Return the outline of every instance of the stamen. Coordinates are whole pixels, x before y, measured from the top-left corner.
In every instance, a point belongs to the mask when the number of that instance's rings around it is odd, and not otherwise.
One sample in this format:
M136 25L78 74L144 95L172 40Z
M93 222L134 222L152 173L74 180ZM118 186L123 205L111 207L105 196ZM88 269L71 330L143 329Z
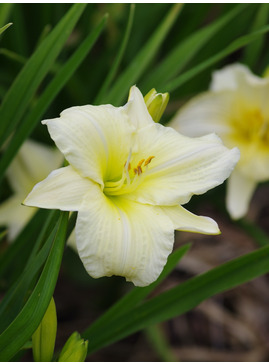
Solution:
M104 192L108 195L114 196L131 193L133 191L138 187L147 175L148 165L155 156L151 156L146 159L141 159L138 163L136 167L132 169L130 161L132 156L132 152L131 148L127 160L124 164L124 167L122 171L122 178L117 181L107 181L105 184ZM134 172L129 173L130 169ZM145 170L143 172L142 166Z
M155 156L151 156L147 158L144 164L146 166L150 163L153 158L155 158Z
M137 167L141 167L143 163L145 160L146 159L144 159L140 160L140 161L137 166Z

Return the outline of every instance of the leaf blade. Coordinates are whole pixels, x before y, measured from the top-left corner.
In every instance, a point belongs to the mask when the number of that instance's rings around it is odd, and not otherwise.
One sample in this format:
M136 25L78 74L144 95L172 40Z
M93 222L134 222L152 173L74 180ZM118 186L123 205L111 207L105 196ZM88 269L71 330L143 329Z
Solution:
M236 16L244 10L248 4L243 4L236 7L219 19L205 27L193 33L172 50L168 56L150 73L142 83L142 88L146 90L151 88L157 81L158 88L162 88L165 83L180 72L193 58L211 38Z
M203 62L189 70L180 75L173 80L166 83L163 87L169 92L171 92L183 85L186 82L218 61L255 40L261 35L269 31L269 25L259 30L249 34L241 37L237 39L226 47L225 49L211 57L211 58Z
M36 50L17 77L7 93L1 105L0 112L0 118L2 125L0 131L0 145L2 145L13 129L18 124L37 88L49 70L59 53L81 14L87 4L75 4L63 18L54 29Z
M92 332L90 337L87 330L83 335L84 339L89 339L89 354L106 345L108 345L150 325L163 321L184 313L195 307L204 300L214 295L235 287L268 272L269 270L269 247L267 246L223 264L207 272L195 277L172 289L163 293L156 297L149 300L145 303L116 318L108 323L107 327L102 327L103 330Z
M175 4L170 10L163 21L149 40L137 55L125 71L121 75L113 87L110 91L107 96L107 102L116 105L120 104L123 99L131 86L136 83L136 82L141 75L149 64L157 52L160 46L168 32L171 28L179 13L183 6L183 4Z
M49 84L36 103L34 107L22 121L16 132L7 147L0 161L0 181L6 170L23 142L31 133L42 116L53 100L61 90L79 66L88 53L92 48L106 25L108 15L104 15L104 17L96 28L90 33L77 50L64 65Z
M38 326L50 302L56 283L60 266L65 243L65 237L68 220L68 212L62 212L59 221L59 227L54 240L53 245L46 263L39 280L30 297L19 314L3 333L0 336L0 361L7 361L13 357L16 353L32 335Z

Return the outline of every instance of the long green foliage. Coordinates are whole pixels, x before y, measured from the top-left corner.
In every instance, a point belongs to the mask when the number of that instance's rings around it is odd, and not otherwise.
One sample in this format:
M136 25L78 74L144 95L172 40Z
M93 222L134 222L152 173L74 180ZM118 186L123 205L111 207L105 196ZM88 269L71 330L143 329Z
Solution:
M179 4L154 4L120 5L113 4L105 10L111 12L109 22L107 15L99 14L99 8L94 5L41 4L34 9L41 24L37 36L28 47L35 50L27 57L27 31L12 33L15 26L29 29L23 9L16 4L0 4L0 22L1 46L7 38L6 48L0 54L4 67L0 67L0 96L3 100L0 109L0 183L5 186L5 172L24 141L31 135L39 139L47 139L46 132L38 125L43 115L54 115L74 102L74 95L84 96L88 103L111 103L119 106L126 99L130 85L138 83L144 92L154 87L171 93L171 99L186 84L191 87L202 74L209 77L211 66L227 61L227 56L241 57L248 65L260 67L269 57L264 51L265 37L268 31L268 5L239 4L228 7L208 4L201 8L201 19L195 13L195 7ZM26 347L33 333L38 326L50 302L57 280L64 250L68 225L68 213L38 211L11 245L0 252L0 267L1 289L6 293L0 304L0 361L11 360L22 347ZM89 340L89 354L144 328L185 313L206 299L269 272L269 257L268 236L255 225L243 220L238 224L263 247L191 279L150 299L152 293L166 278L189 250L190 244L185 245L174 251L158 280L147 287L133 288L84 331L83 337ZM196 59L209 42L212 46L208 52L208 57L198 63ZM209 22L208 12L214 6L221 14ZM221 32L225 32L222 50L217 47ZM53 14L57 20L57 26L48 31ZM137 48L131 58L127 55L130 44ZM70 233L75 223L76 214L72 214L69 226ZM20 39L18 48L8 49L9 39L15 44ZM8 192L1 188L1 199L8 197ZM33 31L40 26L33 21ZM143 22L146 12L148 16L148 23ZM150 17L152 9L154 5L154 17ZM6 31L12 21L14 26ZM113 6L119 6L114 14ZM238 29L239 16L241 29ZM243 49L242 54L235 53Z
M174 288L136 307L129 309L128 311L124 310L122 314L118 314L113 320L109 320L104 327L98 327L94 329L89 328L84 334L84 338L89 339L89 352L93 352L108 344L110 344L147 326L159 322L170 319L183 313L197 306L199 303L215 294L225 291L253 279L269 271L269 246L268 246L224 264L201 275L197 276Z

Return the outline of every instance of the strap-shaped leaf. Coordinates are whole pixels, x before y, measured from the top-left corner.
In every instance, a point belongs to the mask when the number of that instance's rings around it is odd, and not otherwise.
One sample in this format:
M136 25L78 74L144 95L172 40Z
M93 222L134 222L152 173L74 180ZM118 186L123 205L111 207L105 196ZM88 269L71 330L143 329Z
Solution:
M174 47L170 53L153 71L149 73L141 83L144 90L149 90L152 86L162 88L165 83L180 72L195 56L205 45L211 38L240 13L240 15L247 5L248 4L240 4L228 13L203 28L198 30L181 42L178 46Z
M3 3L1 4L0 5L0 27L3 27L9 19L8 19L12 9L14 5L13 3Z
M19 277L17 281L13 284L5 295L3 299L0 304L0 332L3 332L17 315L20 311L28 297L31 290L31 286L35 286L37 279L37 275L47 258L57 229L57 222L54 227L50 227L50 233L49 237L48 237L46 242L39 252L29 259L26 267ZM37 243L34 247L39 246L38 241L35 242ZM51 233L52 231L55 233Z
M33 108L22 121L16 132L5 151L5 152L0 161L0 182L7 168L25 139L29 136L37 124L48 107L70 78L90 51L100 35L106 24L108 15L105 15L99 24L87 37L76 51L70 58L61 68L57 74L47 87L38 100Z
M62 212L59 221L58 227L51 250L39 280L26 304L14 320L0 336L0 361L7 361L13 357L16 353L32 335L38 326L48 306L52 296L56 283L60 267L65 241L68 219L68 212Z
M265 40L265 34L258 39L254 42L250 43L246 48L245 50L243 60L244 58L244 63L248 65L251 69L259 59ZM269 4L259 4L259 8L257 13L251 30L254 31L268 24L269 12Z
M9 23L4 26L0 28L0 35L9 27L13 24L11 23Z
M37 212L28 223L17 237L13 243L8 248L5 252L0 255L0 276L2 280L5 275L10 273L10 270L14 271L18 271L18 274L20 274L26 263L35 243L35 241L48 215L48 210L38 210ZM21 265L17 263L16 267L12 266L14 261L21 262ZM17 275L13 273L14 277Z
M99 104L103 103L105 94L117 72L126 48L129 39L132 26L133 22L135 8L135 4L131 4L130 7L129 17L122 41L122 43L120 47L115 60L105 80L94 101L95 104Z
M143 304L119 315L115 319L108 322L107 325L92 331L89 329L84 333L83 337L89 340L89 352L93 352L100 348L112 343L148 326L162 321L167 320L184 313L195 307L204 300L218 293L228 290L253 279L268 272L269 270L269 247L265 247L248 254L247 254L222 265L203 274L199 275L172 289L163 293L156 297L149 300Z
M1 122L0 135L0 147L19 122L26 109L28 106L40 83L45 77L62 48L80 16L85 8L86 4L75 4L57 25L54 29L40 45L23 68L7 93L2 103L0 110L0 118Z
M165 38L175 21L179 13L182 8L183 4L174 4L167 15L149 40L137 55L125 71L121 75L109 93L106 102L112 103L113 105L117 105L121 103L128 92L129 88L136 83L138 79L152 60L156 54L158 50Z
M219 61L237 50L258 39L262 35L269 31L269 26L266 26L257 31L244 36L238 38L223 50L196 66L180 75L171 81L167 82L164 86L164 89L169 92L171 92L183 85L183 84L215 63Z
M148 286L144 287L134 287L131 291L118 301L107 311L100 318L94 322L86 332L86 334L89 338L98 328L98 331L101 327L105 327L108 322L114 319L125 312L127 312L134 307L150 294L171 272L182 258L186 254L190 248L191 244L187 244L174 251L168 258L167 264L165 266L161 274L157 280Z

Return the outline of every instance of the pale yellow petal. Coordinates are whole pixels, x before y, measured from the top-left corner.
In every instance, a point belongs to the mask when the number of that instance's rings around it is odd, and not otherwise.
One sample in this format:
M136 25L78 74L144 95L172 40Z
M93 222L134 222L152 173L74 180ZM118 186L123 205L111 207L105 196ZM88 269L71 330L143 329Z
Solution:
M131 281L138 286L145 286L156 280L161 272L173 247L174 237L173 225L170 219L163 212L161 208L148 205L144 205L125 200L121 197L109 198L104 195L97 184L84 199L82 207L78 214L76 229L77 248L82 261L88 273L95 278L106 276L118 275L125 277L127 281Z
M84 196L92 185L89 179L81 177L70 165L69 166L52 171L47 178L36 185L24 201L24 205L50 209L58 209L66 211L78 211Z
M28 194L36 183L43 179L53 170L60 167L64 160L63 156L55 147L53 148L31 140L27 140L23 144L18 153L10 165L7 171L7 175L14 192Z
M134 126L138 129L144 127L153 123L152 117L150 115L146 106L143 96L140 91L136 86L132 86L130 90L128 102L125 106L126 112L127 112L130 119Z
M210 234L215 235L220 233L217 223L212 219L208 217L202 216L198 216L190 212L181 206L179 205L177 206L162 207L162 209L167 216L171 219L174 225L174 229L177 230L186 231L205 234Z
M228 181L228 188L226 198L226 204L228 211L233 219L238 219L243 217L247 213L249 205L251 199L257 184L254 180L242 175L236 168L231 175Z
M128 156L132 143L134 127L129 120L124 108L117 108L110 105L94 106L87 105L83 106L70 108L63 111L60 118L42 121L48 126L49 132L53 140L69 162L83 177L88 177L102 185L104 180L111 180L119 175Z
M231 114L232 110L231 106L235 97L235 92L231 91L229 92L223 91L218 93L206 92L193 98L182 107L174 117L167 125L173 128L182 134L191 137L198 137L212 133L216 133L217 135L222 136L231 132L231 126L228 121L231 119Z
M33 215L36 211L36 208L32 208L26 207L21 204L24 196L20 195L16 195L11 197L5 201L1 203L0 208L0 226L6 226L8 229L8 236L10 241L14 240L14 239Z
M229 150L225 147L217 136L212 134L201 138L189 138L181 135L171 128L165 127L159 124L154 124L139 131L138 136L139 149L141 158L146 158L149 156L155 156L148 166L142 168L141 183L138 188L126 197L142 203L147 203L157 205L172 205L183 204L189 201L193 194L201 194L222 183L230 174L239 158L239 153L237 149Z
M226 90L237 90L240 83L248 77L252 78L254 82L258 80L258 77L254 76L249 69L249 68L242 64L236 63L235 64L229 65L219 70L214 71L212 75L212 80L210 85L210 89L215 92Z

